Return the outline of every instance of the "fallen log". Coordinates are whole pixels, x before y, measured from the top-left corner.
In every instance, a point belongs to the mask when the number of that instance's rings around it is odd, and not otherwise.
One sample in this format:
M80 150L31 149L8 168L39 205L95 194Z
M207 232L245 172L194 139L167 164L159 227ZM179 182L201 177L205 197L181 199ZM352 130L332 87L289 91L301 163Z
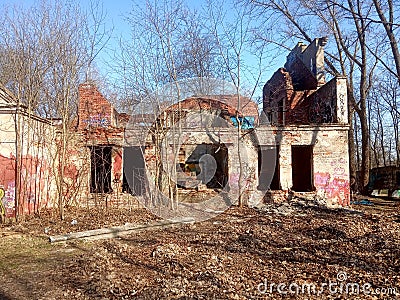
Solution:
M184 223L192 223L195 221L191 219L186 219L182 220L172 220L162 221L154 223L148 224L134 224L128 223L122 226L113 227L107 228L103 228L78 232L75 232L63 235L49 236L49 243L63 242L76 239L94 240L108 238L112 238L122 236L130 233L133 231L145 230L152 229L160 227L167 227L176 225Z

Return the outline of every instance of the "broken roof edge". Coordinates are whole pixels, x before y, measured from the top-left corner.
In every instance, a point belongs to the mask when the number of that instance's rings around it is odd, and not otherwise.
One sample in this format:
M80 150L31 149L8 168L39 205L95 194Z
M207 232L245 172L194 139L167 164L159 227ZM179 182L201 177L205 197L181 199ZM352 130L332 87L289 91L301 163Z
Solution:
M100 90L97 84L93 81L88 81L88 80L84 82L79 84L78 87L78 92L82 89L86 90L90 90L95 91L100 95L103 100L107 101L110 105L112 110L119 114L119 113L115 107L115 106ZM81 100L79 95L79 101Z
M13 104L17 105L18 102L14 94L1 83L0 84L0 100L4 100L7 104Z
M293 85L315 85L317 88L325 84L325 61L324 48L328 41L328 37L324 36L325 37L316 38L310 41L308 45L303 44L303 42L298 42L296 46L290 51L286 58L284 66L293 78ZM309 73L306 77L305 73Z
M48 118L42 117L32 112L28 112L28 107L24 104L18 101L16 97L9 89L4 86L4 84L0 83L0 113L7 114L20 114L26 117L28 117L40 122L45 123L51 125L55 125L59 118Z
M240 96L240 99L246 100L246 102L242 102L239 107L238 103L232 103L226 100L234 100L234 101L238 100L237 95L210 95L208 96L195 96L189 97L173 104L164 109L166 111L170 111L178 107L183 104L184 105L192 101L208 101L213 103L212 108L220 108L221 104L225 106L229 111L234 112L234 115L239 112L239 115L249 115L243 109L249 110L253 109L254 111L250 112L256 117L258 117L258 107L257 103L253 101L248 97L244 96ZM181 107L184 109L193 109L193 107ZM248 107L249 104L251 104L255 107ZM225 97L228 96L230 97L222 99L221 97Z
M320 46L325 47L328 42L328 38L327 36L323 36L321 37L315 38L307 45L302 42L304 41L299 41L293 49L300 49L302 54L303 53L309 48L312 46Z

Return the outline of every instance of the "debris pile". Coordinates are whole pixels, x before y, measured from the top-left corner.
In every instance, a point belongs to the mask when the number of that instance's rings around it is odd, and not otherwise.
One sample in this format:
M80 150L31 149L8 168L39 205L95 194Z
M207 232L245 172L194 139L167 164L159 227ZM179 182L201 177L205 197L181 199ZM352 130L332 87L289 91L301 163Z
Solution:
M326 286L329 282L337 284L368 284L374 292L367 295L362 291L351 295L351 299L369 299L394 298L393 290L400 292L400 208L398 204L355 205L350 209L328 209L301 199L294 199L288 204L266 204L254 209L233 207L212 219L198 223L189 223L134 232L126 236L89 242L74 241L49 247L66 247L49 253L53 257L51 268L44 269L43 259L29 272L21 273L20 280L29 284L34 295L46 289L46 295L42 299L266 299L330 299L347 298L346 289L329 291ZM44 228L51 227L53 231L61 230L61 225L49 221L42 216L41 222L30 226L24 222L24 229L18 228L19 236L27 232L31 236L39 231L42 237ZM78 210L63 223L64 233L79 226L86 230L93 226L82 216L87 216L87 212ZM6 289L10 298L25 299L18 291L19 286L10 272L0 272L5 284L0 289ZM97 216L98 227L119 222L132 222L135 217L121 210L120 214ZM277 289L278 284L299 286L300 290L293 289L290 293L282 294ZM153 220L142 211L138 211L137 222ZM315 287L316 291L301 295L301 285ZM384 288L387 294L383 295L375 294L378 288ZM77 220L77 224L72 225L71 220Z

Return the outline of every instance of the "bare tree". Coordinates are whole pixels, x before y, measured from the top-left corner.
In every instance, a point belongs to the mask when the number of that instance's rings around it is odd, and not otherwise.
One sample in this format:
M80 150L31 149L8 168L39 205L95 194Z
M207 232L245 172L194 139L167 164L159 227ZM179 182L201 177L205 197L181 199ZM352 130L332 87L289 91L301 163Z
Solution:
M228 19L225 9L228 4L223 1L222 2L208 1L207 4L208 22L209 30L213 35L217 43L219 54L223 62L223 65L227 72L229 80L235 88L235 92L237 100L236 106L237 142L238 174L238 204L241 208L244 203L243 195L244 189L243 183L244 173L242 151L241 145L242 131L242 120L240 115L242 108L242 92L245 86L245 77L247 65L244 58L248 54L247 50L250 44L251 25L249 12L246 7L236 6L232 7ZM252 96L259 82L261 72L255 72L256 79L250 95Z
M374 5L372 1L349 0L343 1L329 0L315 1L306 1L269 0L265 1L244 1L255 8L258 17L271 18L276 12L285 20L276 24L272 24L268 21L266 26L281 30L276 32L281 33L276 40L280 40L284 37L288 38L291 42L295 39L305 39L310 42L311 36L320 35L329 35L334 37L334 45L327 48L326 64L331 75L342 74L347 77L349 102L350 121L352 121L352 111L356 113L361 130L361 161L360 168L361 178L359 184L364 193L369 180L370 156L370 143L368 117L368 98L373 83L374 75L377 65L382 64L388 44L384 42L385 37L378 23L369 21L373 18ZM351 166L351 172L355 178L356 165L355 160L357 148L354 142L354 132L350 132L349 140L350 144Z
M181 130L180 115L181 110L180 103L185 97L200 93L206 93L209 87L203 79L207 77L219 77L223 70L218 59L216 41L205 29L197 12L189 9L182 1L175 1L166 0L155 2L150 1L134 3L132 10L127 19L132 32L131 41L121 41L121 55L115 59L119 62L121 80L124 84L121 93L126 101L125 110L143 119L142 124L148 124L144 130L152 135L155 149L154 185L160 190L166 189L170 200L170 208L175 209L177 204L176 167L179 149L178 144L174 138L167 140L166 135L173 135L179 140ZM161 150L172 146L174 161L163 160ZM164 117L161 113L169 106L178 102L177 111ZM191 78L192 90L187 89L188 85L182 86L182 82ZM168 122L178 126L166 126ZM173 146L167 143L173 141ZM150 125L149 118L153 121Z
M395 30L400 28L400 24L395 24L393 0L387 0L384 8L383 4L384 6L383 1L379 0L372 0L380 20L386 32L387 37L390 42L390 46L392 51L394 62L395 62L396 72L391 71L390 67L383 63L386 68L397 76L398 82L400 85L400 54L398 46L398 42L396 38ZM387 10L388 18L385 15L385 10Z
M64 219L64 205L68 195L64 179L65 168L68 164L66 154L72 138L70 131L72 123L77 116L78 84L85 79L94 59L108 39L108 33L103 25L104 15L97 4L92 3L88 12L82 10L80 6L72 1L65 3L49 0L44 0L39 2L34 6L27 8L21 6L5 7L0 32L1 50L6 58L1 60L1 81L15 94L18 101L18 106L26 106L30 116L36 114L46 118L56 118L61 120L61 136L58 142L58 147L53 165L57 180L58 205L60 217ZM17 144L17 169L22 160L23 147L29 146L29 141L24 141L21 135L21 120L16 120ZM19 206L18 192L22 187L16 186L16 202ZM17 182L21 176L17 175Z
M380 124L381 130L375 138L381 140L381 150L383 157L380 162L382 165L399 165L400 161L400 149L399 130L400 110L399 105L400 87L397 80L389 72L382 72L380 76L380 80L376 80L372 92L371 102L375 103L376 106L379 106L379 109L372 109L373 114L378 120L376 123Z

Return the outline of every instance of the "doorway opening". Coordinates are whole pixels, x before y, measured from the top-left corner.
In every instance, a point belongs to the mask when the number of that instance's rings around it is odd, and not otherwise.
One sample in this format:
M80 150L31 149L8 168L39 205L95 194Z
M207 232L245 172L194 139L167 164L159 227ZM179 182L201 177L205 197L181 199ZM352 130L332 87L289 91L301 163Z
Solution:
M280 175L279 152L279 146L267 146L265 147L260 147L258 151L258 175L259 181L258 190L267 190L269 189L274 190L281 190L280 179Z
M143 156L143 148L139 146L135 146L131 147L124 147L123 158L123 179L122 192L130 193L130 194L138 196L142 196L145 192L145 164Z
M94 146L90 148L91 154L91 170L90 193L108 193L112 192L111 183L111 174L112 164L111 159L112 147L108 146Z
M298 146L296 145L291 147L292 153L292 180L293 184L292 189L298 192L309 192L314 190L313 183L313 145L304 145Z

